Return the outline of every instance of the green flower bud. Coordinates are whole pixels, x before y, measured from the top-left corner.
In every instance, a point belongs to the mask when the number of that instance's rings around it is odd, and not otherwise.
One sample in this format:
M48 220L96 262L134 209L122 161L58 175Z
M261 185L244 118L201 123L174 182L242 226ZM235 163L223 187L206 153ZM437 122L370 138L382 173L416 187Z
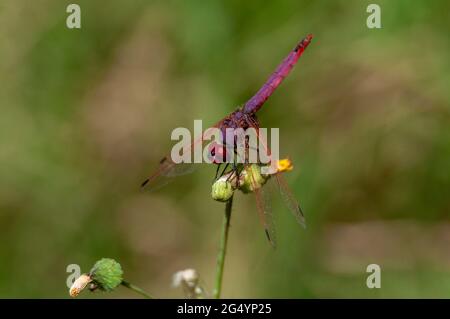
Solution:
M228 201L232 196L234 192L231 182L227 181L226 178L221 178L219 179L213 183L211 195L214 200L224 202Z
M101 289L106 291L110 291L116 288L123 280L123 271L120 264L113 259L109 258L103 258L95 263L95 264L91 270L89 275L94 283Z
M254 164L250 166L250 171L244 170L241 175L241 179L239 189L244 193L248 193L252 192L256 189L258 189L262 187L266 182L269 177L268 176L266 177L261 174L261 169L259 165Z

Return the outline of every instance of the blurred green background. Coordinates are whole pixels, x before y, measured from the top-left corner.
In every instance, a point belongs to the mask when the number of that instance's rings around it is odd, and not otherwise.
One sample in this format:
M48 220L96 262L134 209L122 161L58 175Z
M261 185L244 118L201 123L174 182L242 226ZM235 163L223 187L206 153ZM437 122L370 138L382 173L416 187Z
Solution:
M304 35L311 33L316 37L291 74L258 114L264 127L280 127L282 156L290 156L296 169L285 176L306 213L308 228L302 230L280 200L273 202L278 234L278 248L274 251L265 239L252 196L239 194L235 199L225 272L223 297L279 297L302 298L331 297L450 297L450 38L449 1L376 1L381 6L382 29L366 28L366 6L373 1L138 1L23 1L0 0L0 297L68 297L66 265L76 263L86 272L100 257L112 257L121 262L127 279L159 297L184 297L181 290L171 287L172 273L185 268L197 268L207 291L212 291L219 236L224 205L210 199L210 187L215 168L206 166L153 193L141 192L138 186L171 148L170 133L174 127L192 127L194 118L212 124L246 101L262 84L277 65ZM73 2L80 4L82 12L82 29L73 31L66 27L66 6ZM373 262L382 268L382 289L366 288L366 267ZM82 298L140 297L122 288L108 295L83 293Z

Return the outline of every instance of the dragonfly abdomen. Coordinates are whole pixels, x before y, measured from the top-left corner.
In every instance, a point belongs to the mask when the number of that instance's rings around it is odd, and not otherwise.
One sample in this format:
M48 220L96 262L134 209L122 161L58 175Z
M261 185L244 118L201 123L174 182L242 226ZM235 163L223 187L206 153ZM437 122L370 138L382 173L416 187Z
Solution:
M289 73L311 41L312 39L312 35L309 35L299 42L299 43L280 64L275 71L257 93L247 102L243 108L244 113L254 113L258 111L268 98L272 95L276 88L280 85L283 80Z

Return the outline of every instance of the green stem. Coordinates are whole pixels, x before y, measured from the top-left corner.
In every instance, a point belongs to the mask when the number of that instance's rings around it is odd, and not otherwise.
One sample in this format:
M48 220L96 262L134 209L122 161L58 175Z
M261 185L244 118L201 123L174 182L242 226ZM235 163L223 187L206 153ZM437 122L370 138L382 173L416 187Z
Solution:
M124 280L121 282L121 286L122 285L137 293L142 295L143 296L148 299L153 299L153 297L146 292L140 288Z
M217 258L217 266L216 273L215 288L213 294L216 299L220 298L221 292L222 283L224 267L225 258L228 238L228 234L230 223L231 213L232 209L233 197L231 197L226 203L224 218L222 226L222 231L219 252Z

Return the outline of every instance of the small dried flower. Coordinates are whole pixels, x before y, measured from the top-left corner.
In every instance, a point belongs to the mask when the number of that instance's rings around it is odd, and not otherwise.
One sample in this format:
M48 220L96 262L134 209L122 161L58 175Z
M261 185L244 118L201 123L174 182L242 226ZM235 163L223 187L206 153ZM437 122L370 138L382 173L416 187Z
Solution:
M75 280L71 287L69 291L69 293L71 297L77 297L82 290L90 283L92 282L92 278L88 275L87 274L83 274Z
M173 286L175 287L179 287L183 283L190 287L195 287L198 283L199 276L198 275L197 271L193 269L185 269L187 270L183 270L176 272L173 276Z
M185 293L188 298L198 298L202 297L203 292L203 288L199 287L199 276L196 270L192 269L188 269L176 272L173 276L172 285L175 287L182 287Z

